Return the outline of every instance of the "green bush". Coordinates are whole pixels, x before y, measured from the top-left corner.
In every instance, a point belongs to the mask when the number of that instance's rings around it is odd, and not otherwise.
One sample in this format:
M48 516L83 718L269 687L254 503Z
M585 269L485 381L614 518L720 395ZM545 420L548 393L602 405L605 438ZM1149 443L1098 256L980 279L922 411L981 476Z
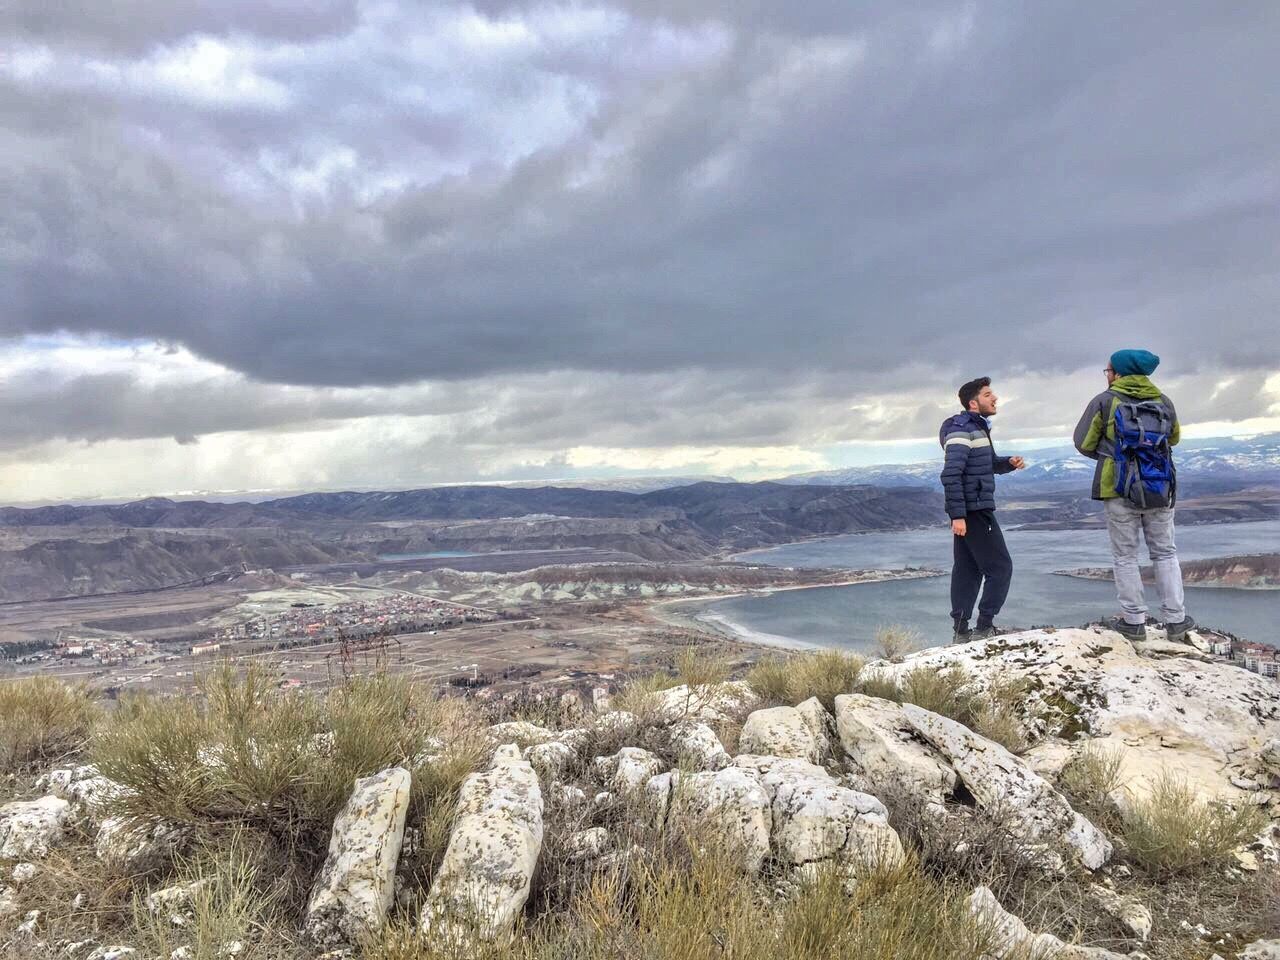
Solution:
M28 679L0 681L0 775L26 772L76 754L85 746L99 711L86 687L69 685L51 678L37 677Z

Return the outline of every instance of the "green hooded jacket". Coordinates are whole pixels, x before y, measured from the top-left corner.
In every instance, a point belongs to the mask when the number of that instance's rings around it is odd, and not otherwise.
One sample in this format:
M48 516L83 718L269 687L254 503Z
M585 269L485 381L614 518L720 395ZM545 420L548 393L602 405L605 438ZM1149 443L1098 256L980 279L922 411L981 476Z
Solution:
M1153 384L1147 376L1134 374L1117 378L1108 389L1091 399L1074 431L1073 441L1076 448L1081 454L1097 461L1092 488L1092 498L1102 500L1117 497L1115 451L1115 408L1122 398L1145 400L1159 400L1165 404L1173 421L1170 444L1175 446L1180 440L1180 427L1173 402Z

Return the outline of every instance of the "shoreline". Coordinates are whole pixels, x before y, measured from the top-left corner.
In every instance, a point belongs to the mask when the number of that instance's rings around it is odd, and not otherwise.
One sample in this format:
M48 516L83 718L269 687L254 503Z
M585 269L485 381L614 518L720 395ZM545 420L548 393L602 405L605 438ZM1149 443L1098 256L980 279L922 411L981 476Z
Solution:
M721 613L706 613L704 609L721 601L744 596L765 596L788 591L825 589L904 580L930 579L945 576L943 572L930 569L907 571L868 571L876 575L830 583L793 585L753 589L718 595L674 598L656 601L645 605L646 612L660 622L673 626L712 633L720 637L756 646L793 650L811 650L824 649L825 645L782 635L753 630ZM680 610L680 605L695 605L693 609Z
M1280 584L1259 584L1255 585L1214 582L1199 582L1187 579L1184 575L1184 587L1198 589L1235 590L1262 592L1280 590ZM1078 580L1099 583L1114 583L1114 578L1110 571L1094 574L1076 570L1057 570L1049 572L1055 576L1060 576ZM1154 581L1148 581L1144 576L1143 581L1144 587L1154 585Z

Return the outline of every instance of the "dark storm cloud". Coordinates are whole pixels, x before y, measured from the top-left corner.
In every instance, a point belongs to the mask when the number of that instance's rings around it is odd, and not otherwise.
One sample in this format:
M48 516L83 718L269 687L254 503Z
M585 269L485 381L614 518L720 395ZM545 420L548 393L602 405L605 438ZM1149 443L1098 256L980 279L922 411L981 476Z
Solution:
M484 82L469 85L463 66L440 73L441 47L417 54L395 29L365 30L338 4L314 20L285 5L234 6L216 21L157 3L126 32L19 11L22 26L47 45L74 51L99 34L140 61L196 31L251 37L260 55L210 103L150 96L145 69L92 85L52 69L6 80L1 160L8 224L0 235L2 332L92 331L171 340L257 379L310 384L385 384L558 370L651 374L690 368L809 377L891 370L916 362L948 376L979 355L988 373L1078 369L1122 342L1150 345L1172 370L1274 368L1280 361L1275 312L1280 101L1273 96L1279 7L1148 3L1084 10L1077 4L941 4L902 15L899 4L633 3L620 12L495 5L473 68ZM448 10L405 8L405 22L425 30ZM340 170L311 191L307 172L326 162ZM277 39L305 41L272 54Z

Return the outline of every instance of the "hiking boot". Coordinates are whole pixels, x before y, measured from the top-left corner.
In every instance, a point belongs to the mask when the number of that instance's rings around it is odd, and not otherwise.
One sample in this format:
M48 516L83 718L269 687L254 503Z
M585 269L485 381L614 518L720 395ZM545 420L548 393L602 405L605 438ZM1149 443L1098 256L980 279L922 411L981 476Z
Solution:
M999 631L991 621L984 621L980 618L974 629L970 634L970 639L975 640L987 639L997 635Z
M1188 632L1196 627L1195 621L1189 616L1184 616L1183 620L1177 623L1169 623L1165 624L1168 640L1176 642L1186 642L1185 638Z
M1132 624L1122 618L1118 617L1106 621L1103 626L1114 631L1131 640L1146 640L1146 624Z
M968 641L973 636L967 619L953 618L953 642L959 643Z

